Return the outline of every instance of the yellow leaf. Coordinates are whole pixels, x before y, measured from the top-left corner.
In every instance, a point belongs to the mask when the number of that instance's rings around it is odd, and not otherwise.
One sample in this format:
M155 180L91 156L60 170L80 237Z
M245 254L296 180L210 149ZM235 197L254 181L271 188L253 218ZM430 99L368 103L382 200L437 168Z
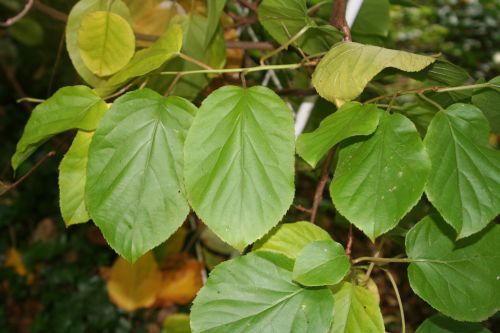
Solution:
M158 294L158 303L162 305L171 305L172 303L181 304L188 304L196 295L196 294L203 284L201 272L202 266L197 260L181 255L171 257L173 262L179 263L178 267L169 269L164 273L162 287Z
M107 283L107 289L111 300L119 307L128 311L133 311L139 308L152 306L155 302L157 292L161 285L162 276L152 252L148 252L133 264L131 264L124 259L120 257L116 260L111 270L110 277Z
M20 252L15 248L11 248L6 251L5 258L4 267L12 267L19 276L26 276L28 284L32 283L34 278L33 274L28 271L22 259Z

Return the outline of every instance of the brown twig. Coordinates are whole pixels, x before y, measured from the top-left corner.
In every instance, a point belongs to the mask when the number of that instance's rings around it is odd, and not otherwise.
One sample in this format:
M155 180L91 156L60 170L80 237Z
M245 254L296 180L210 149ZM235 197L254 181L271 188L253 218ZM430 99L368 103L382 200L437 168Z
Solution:
M329 178L329 173L334 154L335 154L335 147L329 150L329 152L323 164L320 179L316 188L314 196L313 203L311 210L311 215L310 222L314 224L317 214L319 204L322 198L324 189Z
M330 22L332 26L336 27L337 29L341 31L344 36L344 41L352 41L351 32L345 17L347 1L345 0L335 0L332 9L332 13L330 18Z
M238 3L244 7L245 7L256 13L257 13L257 5L259 4L255 3L249 2L245 0L237 0Z
M16 94L19 99L25 98L28 96L27 95L23 88L17 80L15 76L14 71L9 68L8 67L1 58L0 60L0 68L4 74L4 75L14 90ZM24 107L27 112L31 113L33 109L31 105L30 104L26 102L22 102L23 107Z
M299 211L310 214L312 213L312 210L308 208L304 207L301 205L298 204L293 206Z
M347 256L350 257L352 252L353 236L353 228L352 224L349 224L348 238L346 246L346 251L345 251Z
M275 47L272 43L268 42L261 42L239 41L226 41L226 48L235 49L242 49L267 50L271 50L275 49Z
M0 196L4 195L5 194L15 188L31 175L48 159L56 155L56 151L53 150L49 152L41 159L25 174L16 181L13 183L9 185L0 192Z
M27 0L25 5L24 7L19 13L12 17L0 22L0 27L2 27L6 28L14 24L20 20L25 16L26 16L32 7L34 2L34 0Z
M65 13L55 9L47 5L40 2L40 1L36 0L34 3L33 8L57 20L62 22L66 22L69 16Z

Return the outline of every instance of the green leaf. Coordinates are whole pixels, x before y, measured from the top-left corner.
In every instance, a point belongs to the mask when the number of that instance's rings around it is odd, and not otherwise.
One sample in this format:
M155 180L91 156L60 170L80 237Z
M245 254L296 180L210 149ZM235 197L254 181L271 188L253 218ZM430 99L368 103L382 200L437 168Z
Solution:
M500 152L488 147L488 139L489 133L488 122L480 110L471 105L463 104L454 104L445 110L438 113L431 122L424 143L431 159L432 169L426 188L426 195L443 217L457 232L459 238L466 237L483 229L500 211Z
M498 263L500 259L500 225L494 225L471 237L454 242L454 231L439 218L426 217L412 228L408 233L406 239L406 251L409 258L416 261L409 265L408 274L411 287L415 293L436 309L444 314L457 320L466 321L483 321L500 309L500 267Z
M129 23L119 15L110 12L102 11L96 11L85 16L82 21L78 33L78 47L80 51L80 55L85 65L95 74L99 76L107 76L115 73L126 65L132 57L135 51L135 36Z
M350 269L350 261L346 254L342 245L330 239L311 242L304 247L299 254L295 262L293 270L293 280L305 286L319 286L334 285L342 281Z
M112 248L129 261L134 261L146 252L164 241L175 232L185 219L189 211L189 207L184 195L182 179L184 140L197 109L190 102L178 97L163 97L150 89L142 89L125 94L116 100L99 125L90 146L86 190L86 202L90 215Z
M343 105L339 110L325 118L314 132L301 134L297 141L297 153L314 168L324 155L336 144L350 137L360 135L368 135L374 132L379 122L380 114L382 111L372 104L365 105L355 102L350 102Z
M360 139L342 147L339 154L339 159L333 180L330 186L330 191L333 202L338 211L367 235L372 240L396 226L400 219L420 200L430 169L430 162L419 135L413 123L401 114L383 115L375 133L366 139Z
M185 178L189 201L200 218L223 240L240 250L262 236L278 223L291 204L294 196L294 128L292 114L281 98L268 88L257 86L247 89L234 86L226 86L211 93L204 101L193 123L186 140L185 159Z
M364 0L355 20L351 30L352 34L375 35L385 37L388 35L390 23L390 19L389 15L390 5L388 0Z
M252 251L261 251L281 253L292 259L295 259L306 245L314 241L331 240L331 236L323 229L309 222L303 221L281 224L276 227L264 237L256 242L253 246Z
M417 329L415 333L491 333L491 331L476 323L469 323L459 322L441 315L434 315L423 322Z
M168 316L163 323L162 328L162 333L191 333L190 324L190 318L188 314L180 313L176 313Z
M42 44L44 39L44 31L40 23L33 19L29 17L24 17L13 25L8 28L7 30L10 35L20 42L28 46L36 46Z
M220 17L226 4L227 0L207 0L207 6L208 14L207 27L205 35L205 41L204 46L206 50L210 43L219 26Z
M71 146L60 163L59 170L60 209L64 221L67 226L75 224L87 222L90 218L86 208L84 199L89 148L94 132L78 131Z
M182 30L180 26L176 24L172 24L167 30L152 46L137 52L129 63L122 69L110 78L109 80L103 88L98 91L101 96L112 92L131 79L137 77L147 74L159 68L164 63L170 59L178 53L182 46Z
M128 22L131 22L129 8L120 0L115 0L110 3L108 0L80 0L75 5L69 14L66 29L66 44L67 50L74 67L80 76L89 84L94 87L102 85L105 81L97 76L88 69L82 59L78 45L78 32L84 18L89 14L98 11L107 11L119 15Z
M15 154L13 155L11 163L14 170L22 163L41 145L53 136L60 133L74 128L87 131L93 131L96 127L107 107L105 102L100 98L89 88L85 86L72 86L61 88L51 97L36 107L33 111L27 123L22 136L17 145Z
M358 333L362 332L381 333L385 332L383 319L376 296L370 291L360 286L356 286L349 282L344 282L338 286L331 288L334 292L334 299L335 305L333 315L333 324L329 333Z
M258 7L258 13L259 21L268 33L277 41L281 44L288 42L292 36L296 35L299 31L305 27L309 27L308 31L301 37L297 40L296 44L305 52L309 54L314 54L326 51L335 43L341 40L341 33L330 25L322 25L318 26L312 18L308 16L306 2L305 0L263 0Z
M500 134L500 107L499 109L500 101L500 75L488 82L497 86L497 88L486 88L482 89L475 93L472 97L472 103L480 109L484 114L489 121L490 125L492 129L496 134Z
M256 252L225 262L217 266L211 273L205 285L200 291L194 301L191 314L191 327L194 333L209 332L225 333L244 332L250 333L273 332L286 332L295 333L310 332L319 333L328 332L331 323L333 307L333 300L330 290L326 288L304 288L292 282L292 271L293 261L280 254L264 252Z
M410 72L420 71L435 61L432 57L424 56L396 50L388 49L370 45L365 45L352 42L342 42L335 45L322 59L313 74L312 82L318 93L324 98L333 102L337 99L347 101L352 100L359 96L368 82L377 74L385 68L391 67Z

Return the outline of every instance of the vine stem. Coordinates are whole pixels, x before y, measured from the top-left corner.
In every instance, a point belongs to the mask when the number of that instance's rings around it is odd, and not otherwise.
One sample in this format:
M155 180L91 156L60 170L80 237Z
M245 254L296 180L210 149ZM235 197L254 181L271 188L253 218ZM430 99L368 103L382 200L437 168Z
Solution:
M214 69L210 66L198 60L183 53L179 52L178 55L181 58L202 68L203 68L206 70L212 70Z
M384 271L388 278L395 292L398 303L399 308L401 317L401 322L402 328L401 333L406 333L405 317L403 305L399 291L397 284L389 270L385 269L381 269Z
M275 70L291 69L295 69L299 68L303 66L315 65L317 63L311 63L296 63L292 64L272 65L264 65L252 67L244 68L232 68L210 69L197 70L183 71L170 71L160 72L159 75L175 75L180 74L184 75L199 74L213 74L236 73L248 73L260 71Z
M4 21L0 21L0 27L4 27L5 28L10 26L14 24L23 18L29 12L32 7L34 3L34 0L27 0L25 5L21 11L19 13L12 17Z
M285 43L284 44L263 56L260 60L260 64L263 66L265 65L265 61L283 50L288 48L288 46L295 42L298 39L305 33L309 30L310 26L306 25L293 36Z
M330 167L335 153L335 147L329 150L329 152L323 164L320 179L316 188L314 196L313 203L311 210L310 222L314 224L316 218L319 205L323 195L324 189L328 180Z
M428 260L419 259L403 258L389 258L371 257L365 256L367 257L360 257L353 260L352 263L355 264L366 261L378 263L404 263L423 262L428 262Z

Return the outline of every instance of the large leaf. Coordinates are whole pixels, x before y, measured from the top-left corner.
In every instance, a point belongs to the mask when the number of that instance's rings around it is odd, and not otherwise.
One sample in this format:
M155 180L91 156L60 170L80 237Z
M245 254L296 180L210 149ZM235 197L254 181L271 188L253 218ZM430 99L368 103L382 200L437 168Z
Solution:
M369 237L373 239L396 226L400 219L417 203L421 196L430 170L430 162L419 135L413 123L401 114L383 115L375 133L367 139L360 139L343 147L340 151L338 164L330 190L333 202L338 211L350 221L358 227Z
M330 25L318 25L312 18L308 16L306 2L306 0L263 0L258 7L259 21L270 35L281 44L286 43L293 36L305 27L309 27L308 31L301 37L297 41L297 45L308 54L314 54L328 50L333 44L341 40L341 34Z
M289 207L294 197L294 130L291 112L279 96L267 88L257 86L247 89L234 86L226 86L215 91L205 99L193 123L186 140L185 159L185 178L188 195L191 205L201 219L223 240L240 250L262 236L278 223Z
M135 36L129 23L119 15L110 12L102 11L96 11L85 16L81 23L78 33L78 45L81 57L86 66L95 74L99 76L107 76L113 74L122 68L129 62L133 55L135 50Z
M181 225L189 211L189 207L184 195L182 179L184 140L196 111L195 107L187 101L178 97L165 98L148 88L129 93L117 99L100 123L90 146L86 190L87 207L91 216L112 248L127 259L133 261L146 252L166 240Z
M359 34L366 35L375 35L385 37L388 35L390 23L389 10L390 12L390 4L388 0L364 0L355 20L351 30L353 35Z
M459 322L441 315L434 315L423 322L417 329L415 333L490 333L492 332L485 328L481 325L476 323L471 323Z
M66 29L66 44L67 50L74 67L80 76L89 84L95 87L101 85L105 82L90 71L85 64L82 59L78 45L78 32L83 19L89 14L98 11L107 11L119 15L128 22L130 21L130 15L128 7L120 0L115 0L110 3L108 0L80 0L75 5L69 14Z
M305 246L309 243L314 241L331 240L331 236L323 229L309 222L303 221L281 224L275 228L264 237L256 242L253 246L252 251L260 251L275 252L283 254L292 259L295 259Z
M473 94L472 98L472 103L476 106L482 111L489 121L492 129L496 134L500 134L500 76L496 77L488 82L497 86L495 87L485 88L478 91Z
M71 146L63 158L59 167L60 210L64 221L67 226L79 223L87 222L90 218L86 208L84 199L86 179L89 147L93 136L93 132L78 131Z
M381 333L385 332L383 319L380 310L377 298L371 291L360 286L357 286L349 282L343 282L342 284L333 288L334 292L335 308L334 306L333 324L329 333L358 333L362 332Z
M282 255L268 252L257 252L225 262L217 266L211 273L206 284L201 290L194 302L191 314L191 327L194 333L209 332L219 333L250 332L260 333L265 332L295 333L312 332L317 333L328 332L331 322L333 307L333 299L330 291L326 288L303 288L292 282L292 271L293 261Z
M306 245L298 255L293 268L293 280L305 286L317 286L334 285L342 281L350 269L350 261L346 254L342 245L330 239L330 240L313 241Z
M435 58L369 45L365 45L352 42L342 42L335 45L323 58L315 70L312 81L314 86L319 94L324 98L332 102L336 100L352 100L359 96L368 82L377 74L385 68L391 67L410 72L420 71L435 61Z
M142 50L136 53L130 62L122 69L110 78L109 80L103 88L99 90L100 95L104 95L113 91L131 79L140 76L147 74L159 68L161 65L174 56L180 51L182 44L182 30L180 26L176 24L172 24L167 30L151 47Z
M432 306L444 314L457 320L466 321L483 321L500 309L500 246L500 226L494 225L480 233L454 243L454 231L438 218L426 217L409 231L406 238L406 250L409 258L416 261L409 265L408 274L411 287L417 294Z
M432 165L432 171L426 189L427 196L444 218L457 232L459 239L477 232L484 228L500 211L500 152L488 147L488 141L489 131L488 122L480 110L471 105L463 104L454 104L445 110L438 113L431 122L424 143L431 159Z
M132 264L120 257L117 258L112 267L109 280L107 282L107 289L111 300L119 307L128 311L133 311L142 307L150 307L155 303L157 291L162 286L162 275L152 253L148 252L142 257L136 263Z
M16 147L16 151L12 158L12 166L14 170L23 162L41 145L53 136L60 133L74 128L89 131L93 131L107 108L106 103L100 98L89 88L85 86L73 86L60 88L54 95L36 107L33 111L27 123L22 136Z
M322 157L335 145L343 140L353 136L362 135L368 135L374 132L378 124L381 110L372 104L365 105L355 102L350 102L343 105L339 110L325 118L314 132L301 134L297 141L297 153L314 168Z

